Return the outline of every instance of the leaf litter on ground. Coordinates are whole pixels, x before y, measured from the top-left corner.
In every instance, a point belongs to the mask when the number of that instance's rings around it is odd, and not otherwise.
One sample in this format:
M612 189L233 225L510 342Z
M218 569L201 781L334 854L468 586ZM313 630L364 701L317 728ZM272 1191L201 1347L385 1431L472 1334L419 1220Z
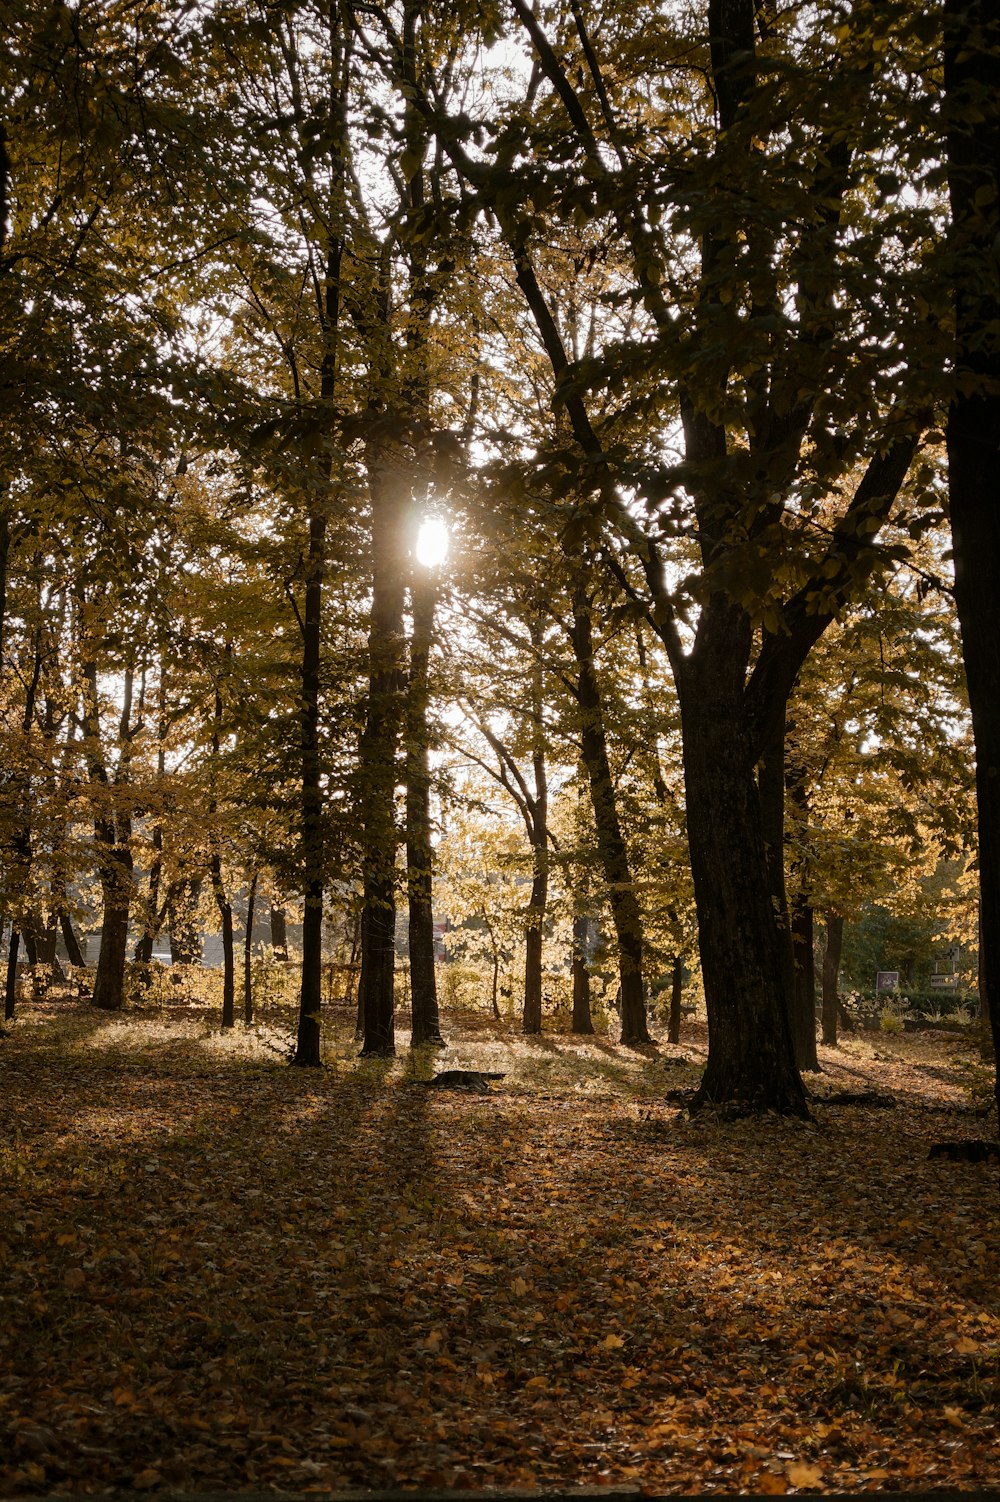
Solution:
M668 1085L694 1083L707 1049L704 1026L688 1024L680 1048L631 1049L553 1034L525 1040L510 1026L445 1014L448 1052L359 1062L346 1013L330 1016L329 1067L319 1072L284 1067L280 1029L219 1033L202 1012L184 1006L109 1018L77 1003L29 1003L0 1045L0 1495L121 1489L326 1491L347 1487L638 1485L651 1492L762 1492L981 1489L1000 1482L997 1405L1000 1394L1000 1202L995 1165L927 1161L936 1137L983 1133L965 1119L978 1072L970 1045L925 1036L853 1041L822 1053L813 1121L691 1119L663 1099ZM412 1089L439 1066L504 1072L487 1097ZM825 1108L820 1097L840 1090L893 1095L897 1109Z

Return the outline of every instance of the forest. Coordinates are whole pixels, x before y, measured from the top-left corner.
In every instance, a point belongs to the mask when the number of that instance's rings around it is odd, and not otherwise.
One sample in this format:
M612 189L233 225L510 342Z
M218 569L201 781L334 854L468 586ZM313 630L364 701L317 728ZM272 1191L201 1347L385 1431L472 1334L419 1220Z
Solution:
M763 1492L988 1483L998 1380L993 1189L1000 946L1000 13L999 0L663 0L0 0L0 985L2 1277L38 1362L0 1377L0 1428L13 1442L0 1489L279 1485L283 1422L290 1486L606 1483ZM104 1385L90 1415L76 1401L96 1362ZM194 1245L200 1292L184 1310L183 1273Z

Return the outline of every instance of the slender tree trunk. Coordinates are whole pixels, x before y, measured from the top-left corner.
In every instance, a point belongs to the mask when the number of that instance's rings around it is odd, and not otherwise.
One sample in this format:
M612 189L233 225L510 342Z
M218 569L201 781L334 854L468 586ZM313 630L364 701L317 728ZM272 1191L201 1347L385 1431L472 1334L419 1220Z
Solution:
M570 634L578 670L578 699L581 722L581 750L588 777L598 846L617 943L621 992L621 1042L627 1045L650 1043L643 987L643 934L642 919L631 874L627 848L618 815L615 791L608 755L601 693L594 665L590 604L585 589L579 585L574 593L573 624Z
M287 962L289 958L286 915L284 908L275 908L272 903L270 908L269 921L271 937L272 958L278 962Z
M103 907L100 948L92 1000L94 1005L105 1010L121 1010L125 1005L124 985L132 878L132 855L126 847L112 844L101 870ZM114 838L113 830L106 829L102 840L110 844Z
M791 915L792 945L795 964L795 1003L796 1053L800 1069L820 1073L817 1049L815 965L814 948L814 913L807 897L800 892L792 902Z
M670 1009L668 1031L668 1042L675 1045L680 1042L681 1009L684 969L682 955L676 954L673 959L672 965Z
M948 416L947 432L956 604L961 631L976 750L983 969L996 1057L1000 1058L1000 937L1000 589L1000 296L997 291L996 257L1000 234L1000 5L997 0L945 0L945 84L949 183L953 226L951 248L959 261L955 284L955 390ZM1000 1110L1000 1070L995 1089Z
M826 922L826 940L822 972L822 1040L825 1045L837 1046L837 1037L839 976L844 932L844 919L839 915L828 912Z
M163 860L163 831L162 814L158 813L154 823L151 840L153 853L149 874L142 933L136 946L133 958L136 963L147 967L151 964L153 947L160 930L162 915L159 907ZM158 690L158 732L157 775L160 786L164 785L166 778L166 758L165 743L168 731L166 711L166 672L161 653Z
M524 1000L522 1030L527 1035L539 1035L542 1030L543 953L543 931L547 905L549 868L548 803L548 790L544 748L539 739L533 755L535 798L530 820L532 850L533 876L525 923ZM541 689L540 674L536 672L533 681L536 735L540 733L541 710Z
M590 974L586 958L586 946L589 934L589 924L585 913L574 917L573 930L572 973L573 995L571 1032L580 1035L591 1035L595 1032L591 1012Z
M221 1025L224 1030L235 1026L235 965L233 911L224 883L219 829L213 828L209 871L213 893L220 917L223 954L223 1001ZM212 738L213 790L209 806L210 821L214 827L217 816L217 801L214 783L218 772L223 707L221 689L217 682L215 692L214 718ZM227 666L232 654L231 643L227 641L224 654Z
M367 720L362 740L359 772L363 813L362 846L365 920L362 926L364 1015L363 1056L392 1057L395 1053L394 1008L395 939L396 908L395 889L397 756L403 719L404 657L404 600L407 569L406 520L409 513L409 483L402 452L383 444L370 443L367 457L372 516L372 598L369 640L370 677Z
M522 1031L528 1036L542 1033L543 922L547 899L547 871L536 872L532 883L530 900L526 916L524 984L524 997ZM537 862L538 854L537 848L533 853Z
M69 915L64 909L59 912L59 920L61 931L69 962L74 969L84 968L86 962L83 951Z
M211 871L213 891L220 916L223 953L223 992L222 1027L226 1030L235 1026L235 960L233 910L224 885L220 852L216 851L212 856Z
M743 707L745 666L750 648L749 624L738 607L714 596L704 606L695 648L678 678L682 722L688 837L698 917L701 964L708 1010L709 1058L693 1107L717 1102L735 1110L768 1110L806 1117L808 1109L793 1050L779 933L774 915L758 789Z
M411 585L412 629L406 721L406 842L408 893L408 931L411 989L411 1046L442 1042L436 987L432 890L432 859L427 709L429 698L429 660L433 634L436 585L432 577L421 577L414 572Z
M301 680L301 830L300 843L303 872L303 915L301 984L296 1049L291 1063L301 1067L318 1067L321 1063L321 1022L322 940L325 850L320 732L321 701L322 591L325 568L326 496L314 498L309 524L309 552L305 594Z
M252 982L253 932L259 871L253 870L248 892L243 961L244 1021L247 1027L253 1024L253 986Z
M20 933L16 928L12 928L10 939L6 972L4 1016L6 1021L14 1018L16 1003L16 981L18 957L20 941Z

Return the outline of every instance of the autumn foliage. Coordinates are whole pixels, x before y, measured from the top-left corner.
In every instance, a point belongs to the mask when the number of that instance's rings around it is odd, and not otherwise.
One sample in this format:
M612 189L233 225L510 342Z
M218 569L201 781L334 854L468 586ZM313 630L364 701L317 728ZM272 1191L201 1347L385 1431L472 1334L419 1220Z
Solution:
M831 1492L983 1487L997 1480L996 1406L1000 1383L997 1167L927 1159L935 1139L994 1135L977 1116L974 1057L962 1042L871 1035L822 1054L811 1120L689 1118L664 1092L694 1086L706 1049L703 1028L688 1025L679 1048L627 1050L598 1039L524 1038L506 1025L451 1014L442 1066L506 1071L487 1097L414 1089L429 1062L356 1060L343 1014L323 1071L284 1068L285 1035L275 1026L220 1036L203 1013L181 1007L114 1016L59 1002L28 1005L0 1042L0 1490L4 1495L137 1489L325 1491L341 1487L626 1484L651 1492ZM824 1095L875 1089L896 1099L895 1110L823 1105Z

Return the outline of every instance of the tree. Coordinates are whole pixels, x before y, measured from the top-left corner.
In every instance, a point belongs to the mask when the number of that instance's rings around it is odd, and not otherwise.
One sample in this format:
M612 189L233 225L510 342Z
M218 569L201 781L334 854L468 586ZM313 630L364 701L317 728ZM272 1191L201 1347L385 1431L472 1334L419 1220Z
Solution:
M994 1051L1000 1053L1000 719L1000 611L996 583L1000 573L1000 511L996 490L1000 469L1000 294L997 287L996 256L1000 223L1000 9L995 0L948 0L945 9L944 72L949 183L952 221L950 255L955 287L955 340L952 394L947 423L950 513L955 565L955 597L961 630L976 750L981 908L982 977L993 1033ZM1000 1071L996 1088L1000 1108Z
M491 207L551 369L556 420L541 461L577 495L584 479L592 499L567 507L566 526L606 538L605 563L663 641L675 676L683 730L687 817L710 1031L710 1057L697 1100L801 1113L807 1109L792 1052L787 927L775 921L784 795L782 748L786 699L810 651L850 594L862 589L876 560L869 544L889 513L926 425L925 347L902 334L897 309L913 299L881 247L903 234L916 276L926 223L918 214L880 218L886 200L870 193L878 152L901 116L900 75L880 65L888 16L856 6L846 29L829 13L805 44L788 19L773 17L758 44L752 4L709 4L707 35L677 35L672 14L641 28L631 9L615 12L596 44L578 7L553 18L551 35L526 4L514 5L535 69L525 102L490 128L488 153L466 147L483 122L450 121L441 138L458 171ZM588 358L573 359L560 321L560 288L546 273L547 246L595 216L607 226L609 307L634 310L634 325ZM839 493L843 496L833 527L817 529L814 500ZM542 166L530 143L559 133L562 146L551 171ZM685 67L693 54L710 87L704 94ZM640 81L675 76L673 97ZM691 538L696 548L681 547L671 565L671 539ZM867 243L864 256L846 250L849 237ZM914 157L901 133L894 133L909 167ZM898 372L910 366L904 394ZM684 98L683 125L673 102Z

